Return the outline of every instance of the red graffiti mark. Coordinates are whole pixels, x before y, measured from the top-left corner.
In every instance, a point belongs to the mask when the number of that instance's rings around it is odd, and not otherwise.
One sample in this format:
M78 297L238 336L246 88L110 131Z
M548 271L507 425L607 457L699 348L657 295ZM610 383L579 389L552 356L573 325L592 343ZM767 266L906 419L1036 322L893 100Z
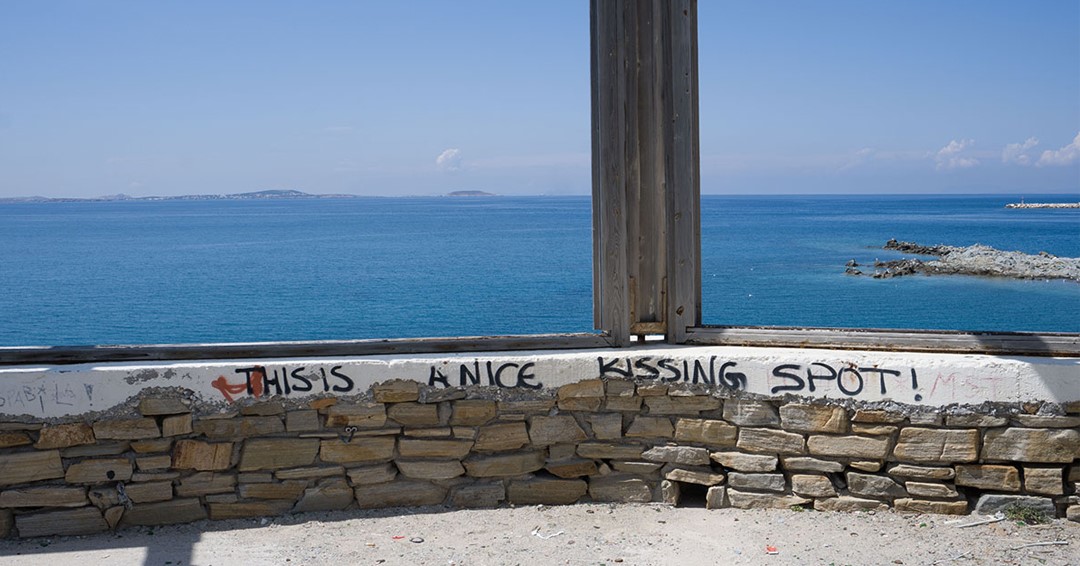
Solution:
M238 384L230 384L223 375L211 382L211 386L220 391L228 403L233 404L234 400L231 394L238 394L246 392L247 388L246 382Z
M265 374L263 370L257 369L252 372L250 379L252 392L253 397L258 398L263 395L263 390Z
M956 373L952 373L945 375L938 373L929 394L932 398L938 389L939 383L945 389L946 387L950 388L949 397L950 399L955 398L956 390L956 383L957 377Z
M247 380L235 384L228 382L223 374L211 382L211 386L220 391L228 403L234 403L233 395L239 395L247 392L248 388L248 384ZM250 385L253 396L257 398L261 396L263 392L263 383L265 375L263 371L255 370L250 375Z

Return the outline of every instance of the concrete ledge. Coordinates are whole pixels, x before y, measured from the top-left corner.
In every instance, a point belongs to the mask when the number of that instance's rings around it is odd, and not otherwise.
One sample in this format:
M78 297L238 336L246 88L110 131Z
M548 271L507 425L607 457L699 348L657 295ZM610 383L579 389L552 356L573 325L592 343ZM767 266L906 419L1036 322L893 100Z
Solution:
M833 401L890 402L923 407L1039 402L1062 404L1080 401L1080 358L1010 357L975 355L709 346L689 347L648 346L624 349L438 354L295 359L164 362L150 364L110 363L51 366L21 366L0 368L0 415L17 418L49 419L68 418L112 409L142 390L153 388L182 388L200 407L200 412L219 410L246 399L280 396L284 400L301 400L316 396L349 396L365 393L372 385L390 380L408 380L438 388L481 386L498 388L508 393L548 390L591 378L621 379L773 397L788 395Z

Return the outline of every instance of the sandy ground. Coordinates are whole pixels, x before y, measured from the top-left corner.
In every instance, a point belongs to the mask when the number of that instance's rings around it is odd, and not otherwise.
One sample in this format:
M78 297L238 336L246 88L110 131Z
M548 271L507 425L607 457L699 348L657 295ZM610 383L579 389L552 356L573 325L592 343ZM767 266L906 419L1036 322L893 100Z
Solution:
M84 537L62 537L0 542L0 565L51 566L118 564L227 566L246 564L427 565L599 565L678 564L682 566L728 564L885 564L932 565L1015 564L1080 565L1080 524L1059 519L1044 525L1022 525L1009 520L961 529L959 525L987 519L980 516L903 515L889 511L870 514L780 510L711 510L650 505L581 504L564 507L532 507L450 511L440 508L362 512L313 513L285 518L207 522L179 526L127 529L118 533ZM1058 541L1068 543L1018 548L1023 545Z

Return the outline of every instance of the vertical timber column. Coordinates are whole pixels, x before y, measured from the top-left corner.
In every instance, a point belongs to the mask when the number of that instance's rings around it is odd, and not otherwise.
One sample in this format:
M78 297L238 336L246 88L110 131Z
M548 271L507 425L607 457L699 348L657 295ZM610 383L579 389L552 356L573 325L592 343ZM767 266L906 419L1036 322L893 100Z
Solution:
M700 325L700 206L696 0L591 0L591 31L594 275L594 319L596 327L608 331L615 346L628 345L633 335L664 334L668 343L683 343L687 327Z

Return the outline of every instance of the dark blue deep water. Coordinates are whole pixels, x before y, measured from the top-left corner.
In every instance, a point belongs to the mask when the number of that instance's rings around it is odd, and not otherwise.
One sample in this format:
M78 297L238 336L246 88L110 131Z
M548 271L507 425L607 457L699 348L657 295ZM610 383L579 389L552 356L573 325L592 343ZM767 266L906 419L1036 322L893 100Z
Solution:
M591 331L591 218L589 197L501 197L493 198L363 198L359 199L0 204L0 346L261 341ZM702 200L704 322L716 324L1080 332L1080 283L915 276L883 281L845 276L844 263L900 257L879 248L888 238L954 245L985 244L1002 249L1080 257L1080 210L1005 210L1009 197L789 196L765 197L704 196ZM1077 200L1062 195L1027 200Z

